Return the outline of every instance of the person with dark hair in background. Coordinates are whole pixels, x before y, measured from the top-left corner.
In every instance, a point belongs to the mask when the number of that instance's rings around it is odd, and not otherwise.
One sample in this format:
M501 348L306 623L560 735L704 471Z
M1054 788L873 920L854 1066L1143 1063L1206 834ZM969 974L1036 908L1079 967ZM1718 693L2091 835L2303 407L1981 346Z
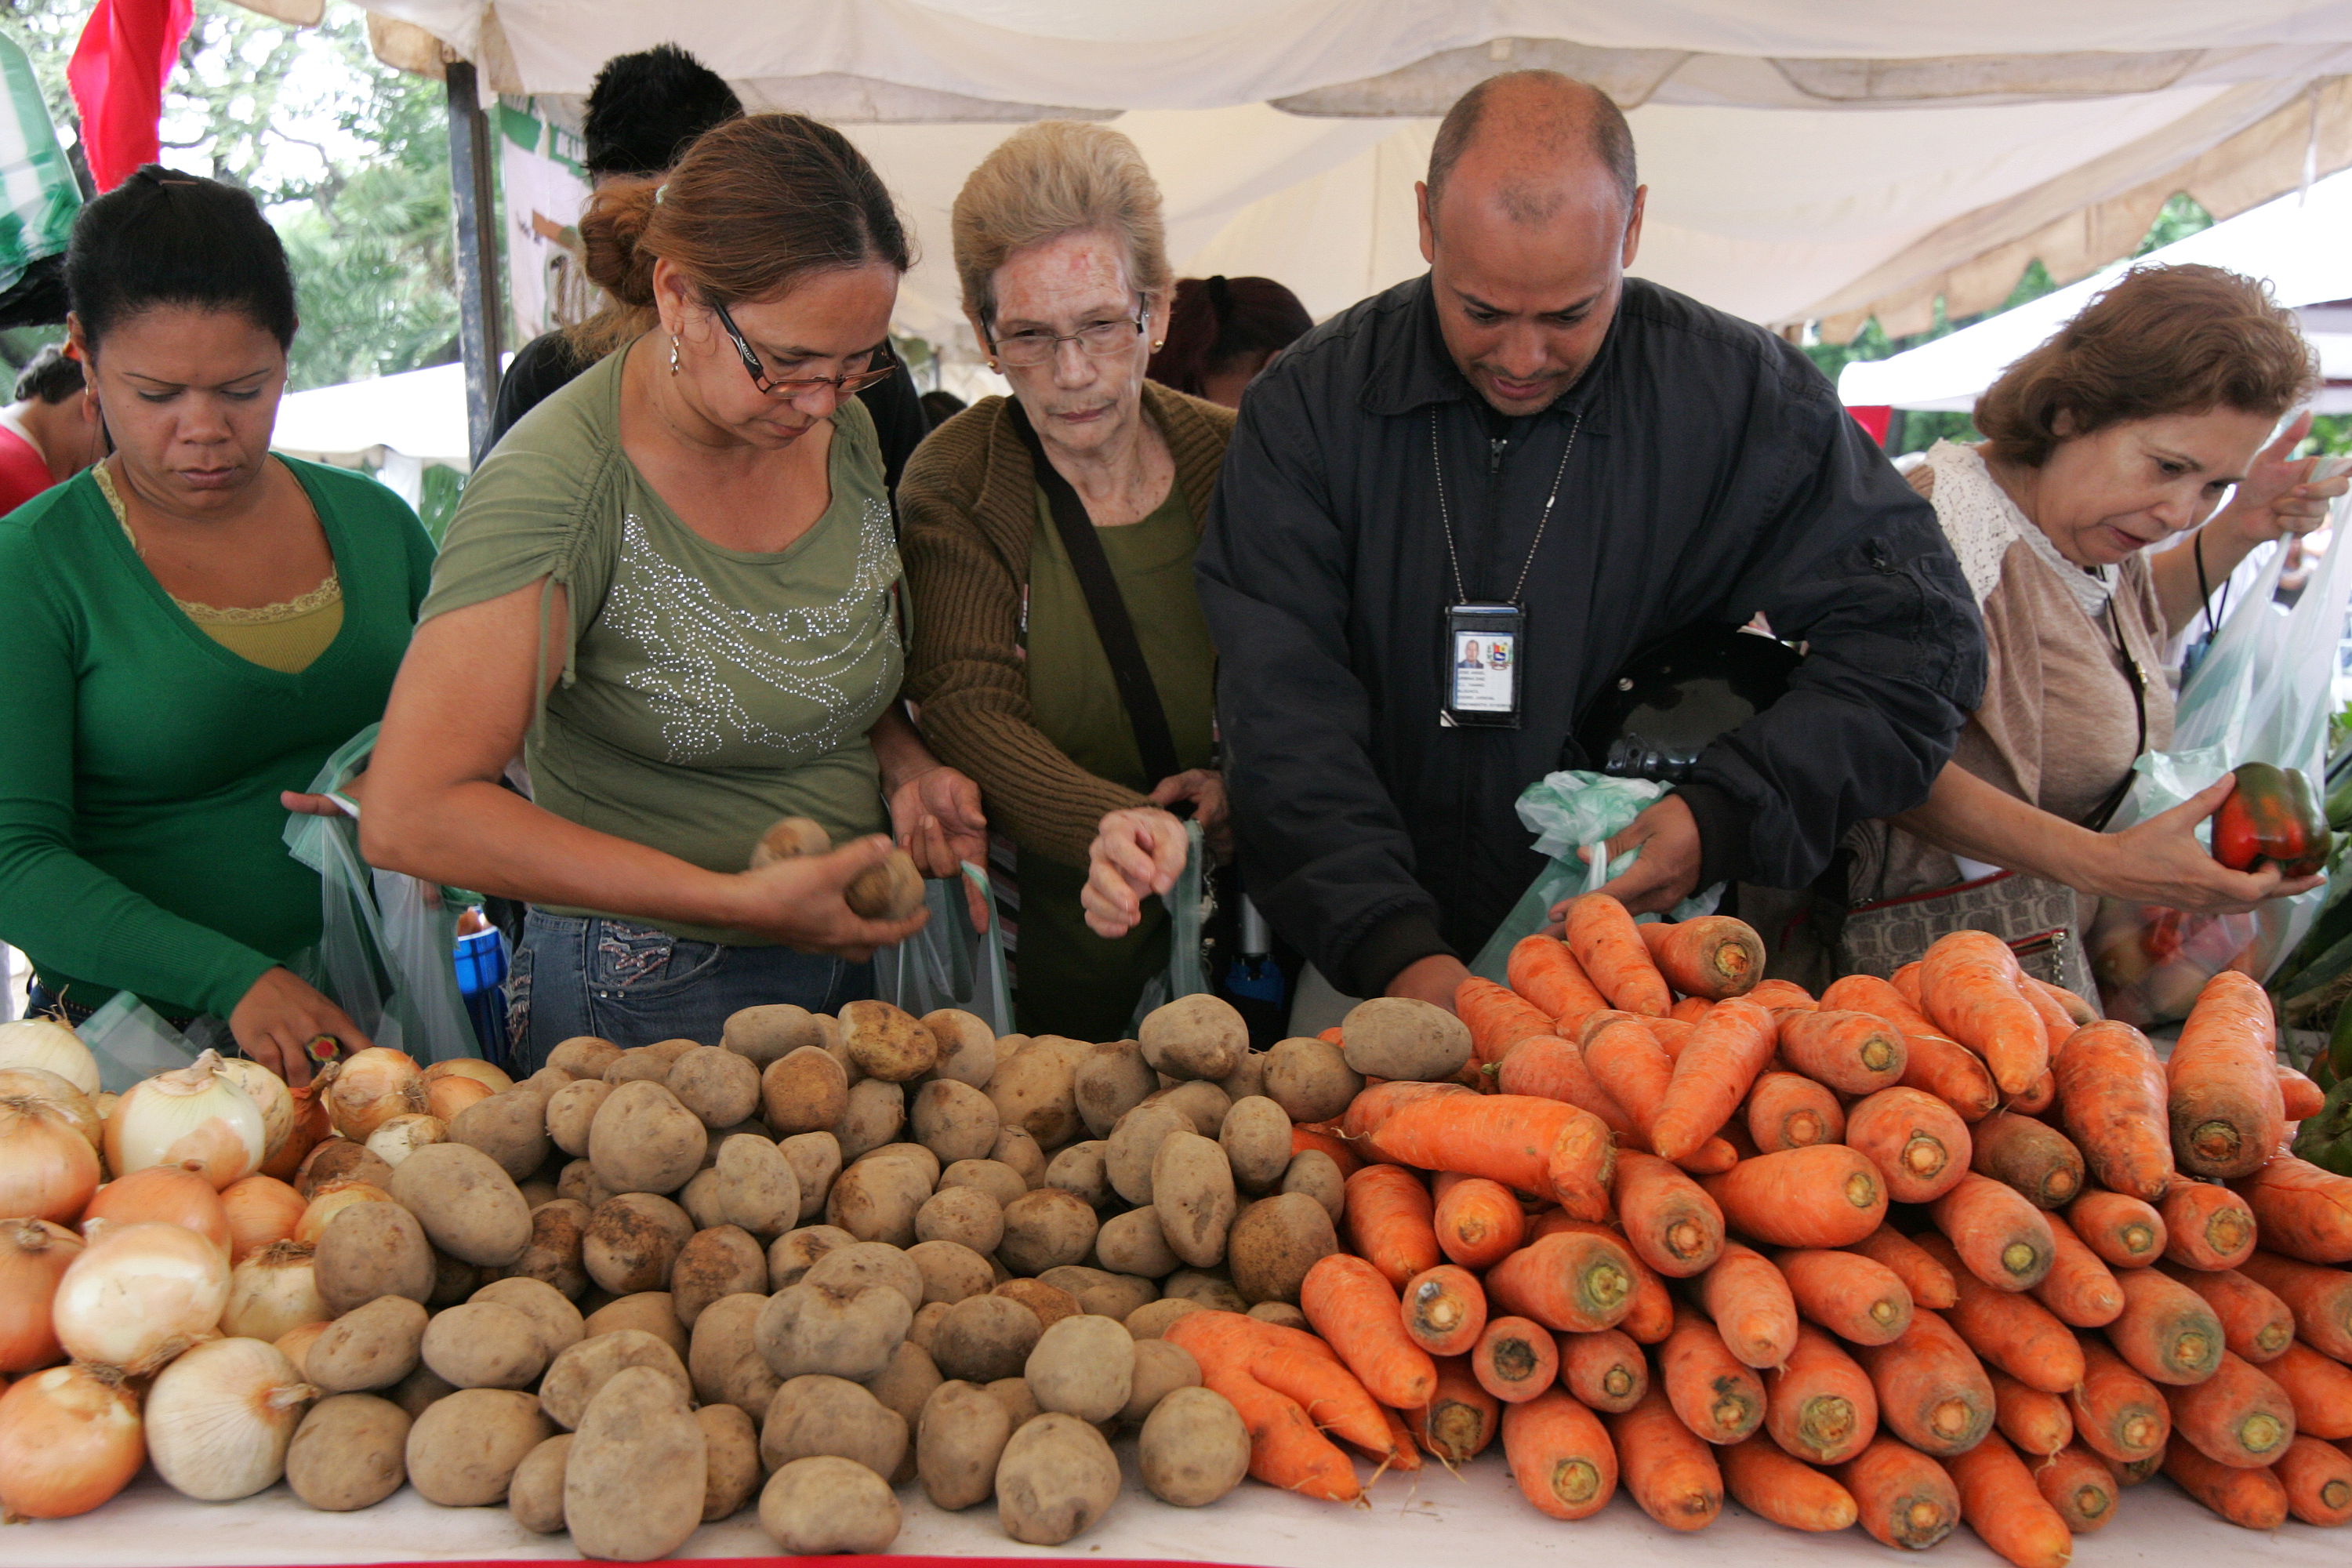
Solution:
M691 53L671 43L606 60L592 84L582 118L584 165L594 189L613 181L658 178L674 166L705 131L743 116L744 108L731 87ZM516 353L501 378L488 441L477 458L484 458L522 417L593 363L575 336L559 329L535 338ZM894 489L906 460L930 428L910 379L902 372L878 381L858 393L875 422L888 485Z
M1260 277L1227 278L1219 274L1206 279L1182 279L1176 282L1166 340L1148 363L1147 376L1160 384L1228 407L1238 408L1243 392L1276 354L1312 329L1312 318L1293 292L1275 280Z
M112 456L0 521L0 578L11 591L0 646L0 939L27 952L38 976L32 1004L78 1021L122 989L169 1018L225 1017L239 1049L299 1085L325 1041L357 1049L368 1043L342 1009L286 966L320 939L320 880L285 849L285 817L331 754L380 717L427 584L433 548L415 517L394 492L364 475L272 456L268 449L297 323L294 288L279 240L244 190L149 165L81 211L67 255L69 339L113 447Z
M929 425L934 428L968 406L965 400L943 389L935 389L920 395L919 404Z
M104 434L93 399L86 395L82 366L56 343L43 347L16 376L13 402L0 411L0 515L5 515L54 485L64 482L105 455Z

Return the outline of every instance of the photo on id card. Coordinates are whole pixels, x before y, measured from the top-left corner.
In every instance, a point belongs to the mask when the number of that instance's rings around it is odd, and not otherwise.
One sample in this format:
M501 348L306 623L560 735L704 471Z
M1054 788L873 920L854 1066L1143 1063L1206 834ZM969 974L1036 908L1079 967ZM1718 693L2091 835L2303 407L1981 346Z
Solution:
M1457 633L1451 707L1458 713L1511 713L1515 709L1516 636L1508 632Z

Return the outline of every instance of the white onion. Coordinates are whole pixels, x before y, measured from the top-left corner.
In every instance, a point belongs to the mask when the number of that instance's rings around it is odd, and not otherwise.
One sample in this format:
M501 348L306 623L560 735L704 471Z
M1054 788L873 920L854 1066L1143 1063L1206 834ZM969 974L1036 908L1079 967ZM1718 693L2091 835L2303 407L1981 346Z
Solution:
M431 1114L407 1114L392 1118L381 1124L366 1140L365 1147L395 1168L416 1149L445 1141L446 1134L446 1123Z
M47 1366L64 1358L53 1327L52 1307L59 1278L84 1247L79 1237L56 1224L32 1219L0 1220L0 1373L16 1373Z
M115 1369L71 1364L32 1373L0 1394L0 1521L63 1518L88 1512L118 1493L139 1470L144 1457L140 1408Z
M290 1239L307 1205L297 1191L286 1183L258 1173L243 1179L220 1191L219 1196L230 1230L230 1259L233 1268L251 1254L274 1242Z
M229 1058L219 1062L219 1070L243 1089L262 1114L265 1132L264 1162L279 1152L295 1126L296 1108L290 1090L284 1079L261 1064L243 1058Z
M394 1116L425 1112L428 1104L421 1071L411 1057L391 1047L374 1047L358 1052L331 1067L325 1078L325 1097L334 1129L341 1137L362 1143L379 1126Z
M164 1072L140 1082L125 1092L105 1129L107 1160L118 1176L148 1167L196 1162L216 1190L259 1168L267 1147L263 1114L236 1079L223 1072L219 1054L207 1049L190 1068Z
M99 1185L101 1172L96 1151L65 1111L47 1100L26 1096L0 1097L0 1215L23 1216L68 1224L78 1222Z
M424 1069L424 1079L428 1085L453 1077L467 1078L483 1084L493 1093L511 1089L516 1085L510 1075L486 1060L477 1058L452 1058L433 1064Z
M249 1256L232 1268L229 1297L219 1323L224 1335L273 1341L304 1323L329 1320L334 1316L320 1298L312 1271L313 1247L288 1241L275 1243Z
M352 1205L369 1202L394 1202L389 1193L373 1184L353 1180L331 1183L310 1199L298 1221L291 1240L314 1247L335 1215Z
M0 1024L0 1067L28 1067L57 1073L87 1097L100 1093L100 1069L93 1055L69 1026L48 1018L32 1018Z
M286 1357L266 1340L228 1337L196 1345L162 1370L148 1394L145 1408L147 1450L158 1474L179 1492L199 1500L218 1501L245 1498L273 1484L282 1476L288 1447L307 1404L319 1392L302 1381Z
M226 1258L232 1251L233 1238L224 1202L198 1165L192 1162L186 1166L153 1166L119 1177L99 1189L82 1217L85 1230L90 1222L101 1219L121 1224L162 1223L183 1226L214 1240Z
M462 1075L450 1075L436 1079L428 1079L425 1084L429 1113L446 1123L469 1106L491 1096L494 1092L488 1085L478 1078Z
M0 1099L19 1098L37 1100L66 1117L91 1143L94 1150L102 1150L103 1117L94 1101L61 1077L46 1069L20 1067L0 1068Z
M122 1225L93 1220L88 1245L60 1279L53 1310L54 1324L62 1347L76 1360L115 1367L135 1376L152 1372L197 1341L213 1336L228 1297L230 1275L225 1249L203 1235L172 1225L151 1223Z

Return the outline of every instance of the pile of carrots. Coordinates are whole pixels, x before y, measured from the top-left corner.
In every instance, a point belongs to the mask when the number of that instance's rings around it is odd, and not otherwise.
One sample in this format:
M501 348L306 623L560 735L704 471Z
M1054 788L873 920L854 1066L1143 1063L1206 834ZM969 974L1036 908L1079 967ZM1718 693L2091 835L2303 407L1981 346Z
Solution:
M2318 1109L2317 1087L2276 1059L2271 1003L2257 983L2228 972L2208 984L2167 1062L2137 1030L2022 973L2003 942L1978 931L1950 935L1892 981L1850 976L1816 997L1764 972L1757 933L1727 917L1638 926L1614 900L1592 894L1570 905L1563 938L1528 937L1510 956L1508 987L1473 977L1456 998L1475 1051L1459 1082L1370 1081L1338 1122L1295 1131L1343 1165L1346 1251L1314 1265L1299 1303L1315 1333L1267 1328L1245 1351L1268 1387L1253 1473L1319 1497L1352 1498L1360 1483L1331 1433L1392 1467L1465 1463L1497 1440L1528 1503L1563 1521L1594 1514L1622 1489L1668 1528L1704 1529L1729 1498L1773 1522L1806 1531L1861 1527L1886 1545L1930 1547L1963 1522L2020 1568L2055 1568L2157 1471L2227 1521L2253 1530L2352 1520L2352 1183L2285 1152L2293 1121Z

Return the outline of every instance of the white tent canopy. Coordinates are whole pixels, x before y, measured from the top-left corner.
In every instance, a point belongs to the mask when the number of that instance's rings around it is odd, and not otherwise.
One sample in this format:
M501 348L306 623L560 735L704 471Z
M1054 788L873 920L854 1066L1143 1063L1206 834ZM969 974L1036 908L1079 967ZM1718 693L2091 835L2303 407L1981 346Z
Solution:
M558 99L581 93L609 55L674 39L724 71L755 107L803 109L848 126L905 202L926 254L905 294L902 330L949 342L958 321L944 216L963 174L1015 123L1052 112L1118 117L1162 179L1181 270L1265 273L1290 284L1319 316L1419 269L1411 192L1437 113L1479 76L1524 65L1550 65L1599 81L1629 107L1652 198L1640 272L1726 309L1772 324L1817 320L1836 338L1875 311L1895 334L1923 328L1938 294L1960 315L1995 304L2036 256L2064 280L2128 252L2164 198L2181 188L2226 216L2352 160L2352 30L2348 0L1983 0L1964 9L1817 0L1684 0L1672 6L1578 0L782 0L759 6L703 0L363 0L385 57L424 70L452 56L477 61L489 88ZM249 0L278 14L314 8L319 0Z
M2352 173L2320 181L2304 196L2286 196L2150 253L2145 263L2207 263L2268 280L2280 303L2292 307L2323 305L2352 298ZM1840 374L1840 396L1849 406L1885 405L1924 410L1968 410L2004 368L2046 339L2125 269L2120 262L2080 281L1940 339L1880 361L1849 363ZM2331 382L2352 382L2352 324L2336 310L2305 312L2305 329L2320 353L2323 374ZM2323 413L2352 410L2352 386L2332 386L2322 390L2316 405Z

